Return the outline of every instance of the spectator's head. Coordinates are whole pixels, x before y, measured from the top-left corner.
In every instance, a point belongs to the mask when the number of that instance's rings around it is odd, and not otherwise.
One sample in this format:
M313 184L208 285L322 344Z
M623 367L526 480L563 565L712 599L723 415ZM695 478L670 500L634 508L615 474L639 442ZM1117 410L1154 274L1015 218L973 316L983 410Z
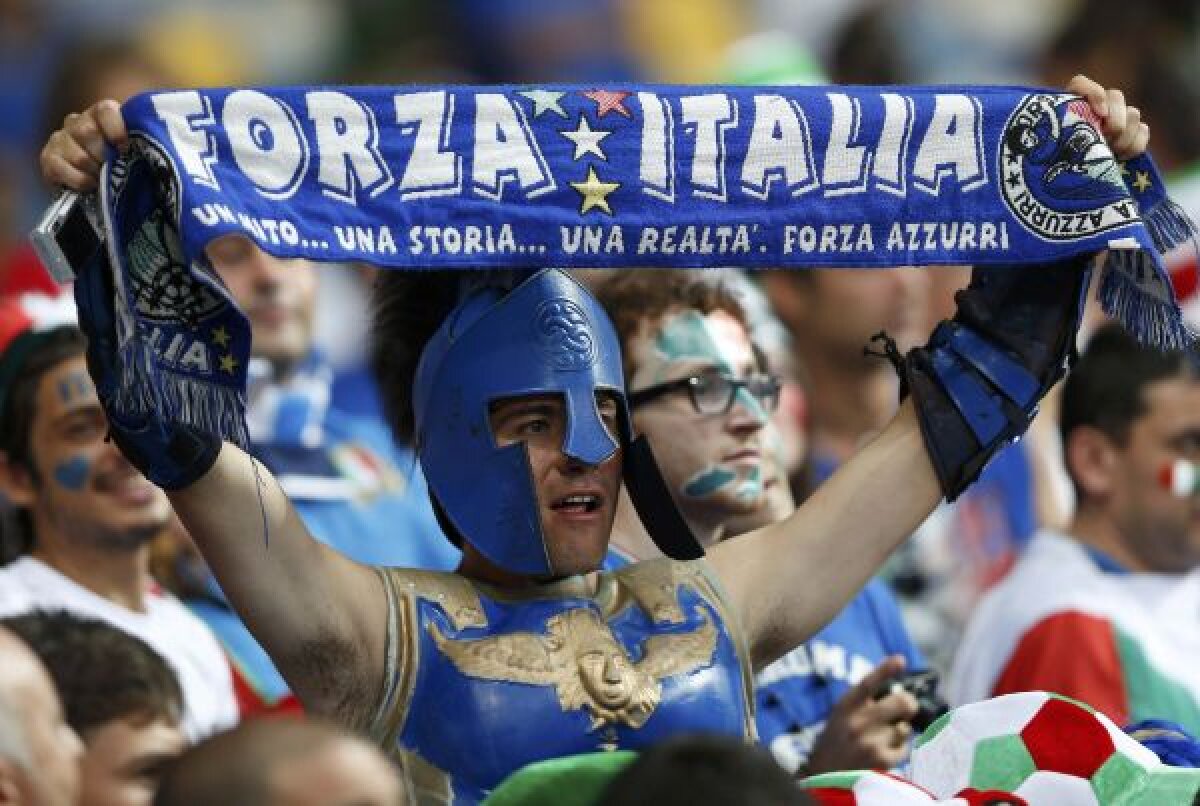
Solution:
M1194 355L1176 352L1164 353L1143 347L1117 325L1109 325L1098 331L1066 381L1062 403L1061 426L1066 465L1080 504L1076 532L1098 532L1119 549L1120 559L1135 565L1134 571L1182 572L1200 564L1200 494L1173 494L1169 477L1176 460L1200 461L1200 375Z
M780 468L768 463L763 442L764 430L778 401L778 383L767 377L762 353L751 343L743 309L729 289L692 271L619 272L598 285L596 295L612 317L621 345L634 430L646 436L678 506L702 543L718 539L725 519L763 509L766 476L782 484Z
M815 374L830 364L863 372L892 371L886 362L865 358L862 351L875 333L885 329L904 350L919 343L927 336L930 277L928 271L916 268L882 270L865 268L765 272L763 277L768 296L775 311L791 332L795 348Z
M84 742L85 750L82 766L83 806L150 806L164 764L183 750L186 741L181 729L183 705L182 692L175 676L164 660L140 639L104 623L61 612L37 612L7 619L3 623L31 647L50 673L65 709L68 723Z
M61 704L46 670L26 645L10 631L0 626L0 772L0 803L36 806L74 806L78 801L80 786L79 764L82 747L78 737L65 721Z
M596 806L627 806L650 803L660 806L726 806L733 803L742 806L790 806L810 803L789 775L775 763L768 751L727 737L703 737L697 736L666 741L645 751L614 780Z
M132 551L141 547L166 524L171 510L166 495L131 466L114 444L106 439L107 423L85 363L83 335L57 308L62 303L40 295L26 295L0 303L0 491L21 513L26 546L53 545L62 552L84 547L93 550Z
M169 765L153 803L157 806L207 806L218 803L264 806L323 806L327 804L355 804L359 806L398 806L407 800L398 774L375 746L338 728L316 721L261 717L198 743Z
M318 284L317 268L308 261L300 259L283 260L265 252L245 235L225 235L208 244L206 255L251 324L253 355L266 359L275 366L277 374L285 374L312 349Z

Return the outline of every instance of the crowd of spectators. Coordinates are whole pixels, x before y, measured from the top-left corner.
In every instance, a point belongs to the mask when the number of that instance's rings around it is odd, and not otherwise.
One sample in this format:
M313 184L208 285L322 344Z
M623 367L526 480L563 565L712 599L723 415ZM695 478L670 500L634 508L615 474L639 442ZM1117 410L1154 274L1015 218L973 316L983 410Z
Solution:
M37 152L66 115L103 98L125 99L150 88L216 84L492 82L1014 83L1061 86L1076 72L1125 89L1154 128L1152 149L1177 196L1200 221L1200 6L1171 0L1140 5L1102 0L996 3L941 0L786 3L782 0L455 0L154 3L12 0L0 3L0 381L0 803L144 805L152 803L386 804L440 802L421 759L380 750L355 732L311 717L237 613L162 492L137 473L108 435L69 300L49 277L23 237L51 194L37 179ZM493 794L494 803L842 803L791 785L801 777L863 769L907 771L914 738L949 706L1042 689L1083 701L1181 766L1200 766L1188 734L1200 731L1200 358L1147 350L1092 309L1081 337L1082 358L1022 441L1003 450L968 494L938 508L865 588L803 644L759 672L753 694L761 749L709 738L669 742L647 753L528 769ZM874 333L887 329L903 350L922 343L970 277L970 267L904 270L579 272L615 321L635 430L648 438L689 528L707 548L784 519L896 414L899 385L891 364L862 351ZM442 532L412 447L392 437L369 364L367 326L372 267L287 264L232 235L209 244L207 257L251 323L254 349L246 398L251 454L269 469L316 539L359 563L451 571L460 551ZM604 568L662 556L623 498ZM1185 312L1200 326L1196 254L1180 251L1169 264Z

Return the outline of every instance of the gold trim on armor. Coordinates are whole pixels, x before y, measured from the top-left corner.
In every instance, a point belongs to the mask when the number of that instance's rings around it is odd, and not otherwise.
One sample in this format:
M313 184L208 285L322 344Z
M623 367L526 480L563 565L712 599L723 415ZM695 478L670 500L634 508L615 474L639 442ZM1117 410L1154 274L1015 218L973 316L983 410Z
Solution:
M451 806L453 799L452 783L449 775L417 754L395 745L390 754L401 770L408 803L414 806Z
M438 606L450 620L455 630L470 628L483 628L488 626L487 620L478 591L469 579L454 573L393 568L388 570L388 575L393 581L400 593L406 593L411 597L422 598Z
M713 572L712 568L705 561L696 561L698 573L708 585L717 600L718 611L728 631L740 664L742 672L743 701L745 718L744 733L747 740L753 743L758 741L756 714L756 700L754 694L754 675L749 645L739 615L728 606L729 599L719 579Z
M397 745L410 709L420 661L419 598L442 609L454 631L489 626L481 597L503 602L584 598L595 602L602 615L584 607L564 611L548 619L545 633L521 633L462 640L445 635L432 623L426 627L441 652L466 675L478 678L554 686L563 710L586 709L592 718L592 729L621 723L639 728L660 704L662 679L711 665L720 632L705 614L704 624L691 632L653 635L644 640L642 660L634 664L612 633L606 620L635 604L655 623L682 624L687 620L677 592L686 585L717 612L730 635L741 668L746 739L755 738L753 675L741 624L704 560L682 562L663 558L638 563L593 577L577 576L523 589L500 589L451 573L392 568L378 569L395 607L395 631L389 630L387 654L396 682L381 703L370 734L390 750Z
M383 678L376 705L365 728L365 732L377 743L386 748L388 737L380 728L380 724L393 709L399 676L397 672L398 660L395 648L398 632L397 597L385 568L375 567L376 576L383 588L387 605L387 615L385 635Z

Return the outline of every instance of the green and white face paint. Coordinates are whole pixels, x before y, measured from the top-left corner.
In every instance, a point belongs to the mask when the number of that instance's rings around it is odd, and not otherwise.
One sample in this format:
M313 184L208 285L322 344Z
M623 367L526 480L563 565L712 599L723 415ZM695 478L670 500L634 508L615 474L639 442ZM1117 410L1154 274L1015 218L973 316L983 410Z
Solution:
M684 389L635 409L634 423L649 439L665 476L672 485L687 517L690 502L713 513L741 514L762 504L764 487L761 433L770 416L760 402L744 389L739 389L731 410L724 414L701 414L694 409ZM758 371L755 355L744 327L729 313L720 310L706 315L692 310L667 315L658 326L642 334L630 345L630 359L636 362L630 388L636 390L710 371L738 380Z

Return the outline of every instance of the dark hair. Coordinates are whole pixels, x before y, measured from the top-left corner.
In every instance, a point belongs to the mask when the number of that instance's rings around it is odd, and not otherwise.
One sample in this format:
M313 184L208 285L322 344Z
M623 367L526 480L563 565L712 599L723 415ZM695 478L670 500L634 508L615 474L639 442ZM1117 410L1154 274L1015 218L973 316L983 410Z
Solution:
M596 286L593 293L608 313L618 336L624 360L626 383L631 377L630 345L646 322L655 322L670 311L695 310L704 315L719 310L728 313L747 328L745 311L731 288L722 282L695 270L671 270L649 270L616 272Z
M425 346L469 289L490 286L510 289L532 274L532 270L422 270L418 271L380 271L373 292L370 364L380 390L385 416L396 440L403 444L413 444L415 426L412 395L418 363Z
M624 806L647 803L657 806L786 806L811 802L765 749L723 736L691 736L666 741L647 750L615 778L598 802L596 806Z
M36 407L36 393L43 376L60 363L82 354L86 345L85 337L77 327L64 326L39 336L40 341L29 351L4 396L4 402L0 409L0 449L9 463L23 467L37 480L36 470L30 457L30 438ZM13 509L0 514L0 564L28 550L34 539L28 512L23 509Z
M49 671L64 705L68 723L82 736L117 719L131 719L143 722L159 720L178 725L183 715L183 696L177 677L161 656L139 638L100 621L85 618L63 611L35 611L0 621L28 644Z
M459 294L459 273L451 270L429 270L425 271L380 271L374 285L370 358L373 372L379 387L385 415L397 442L412 444L415 429L412 394L416 371L422 350L457 302Z
M1143 346L1118 324L1109 324L1096 331L1065 382L1060 419L1061 434L1064 444L1075 429L1084 425L1096 428L1118 443L1122 443L1127 439L1132 422L1145 413L1144 387L1156 382L1184 375L1195 376L1199 368L1196 354L1177 351L1165 352Z

